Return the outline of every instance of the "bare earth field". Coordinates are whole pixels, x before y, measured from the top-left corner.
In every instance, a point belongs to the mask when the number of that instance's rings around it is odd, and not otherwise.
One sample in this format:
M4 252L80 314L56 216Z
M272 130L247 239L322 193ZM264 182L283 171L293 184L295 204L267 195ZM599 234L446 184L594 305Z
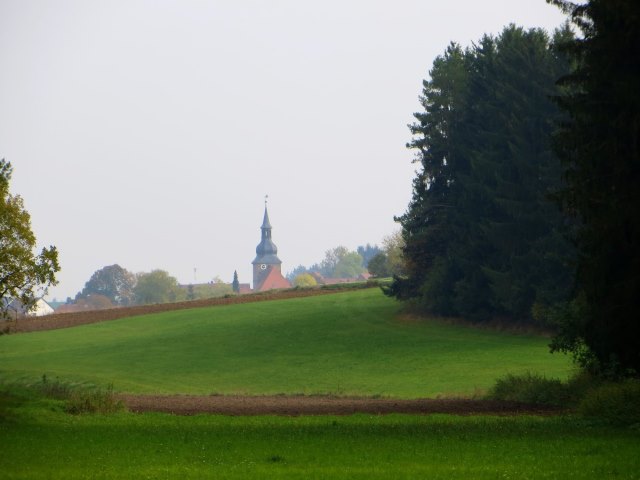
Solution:
M205 396L172 395L168 396L146 395L117 395L130 411L138 413L147 412L161 412L179 415L211 414L234 415L278 415L287 416L310 415L349 415L358 413L373 414L389 414L393 413L416 414L430 414L441 413L461 415L519 415L523 414L542 415L551 415L561 412L556 409L528 405L520 403L465 399L425 399L409 400L382 398L360 398L317 396L237 396L230 395Z

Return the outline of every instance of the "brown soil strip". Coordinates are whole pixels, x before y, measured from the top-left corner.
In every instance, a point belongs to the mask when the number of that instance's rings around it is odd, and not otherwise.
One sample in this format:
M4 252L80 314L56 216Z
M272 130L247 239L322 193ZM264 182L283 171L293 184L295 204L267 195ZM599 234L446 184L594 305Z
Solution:
M257 302L333 294L376 286L363 284L362 286L348 287L329 289L318 288L308 289L291 289L252 294L161 304L114 308L102 310L56 314L32 318L24 318L1 322L0 327L4 333L18 333L65 328L81 325L113 320L129 317L169 311Z
M347 415L359 413L374 414L389 414L393 413L414 414L430 414L441 413L461 415L519 415L523 414L544 415L558 414L560 410L511 402L462 399L422 399L410 400L379 398L354 398L319 396L198 396L176 395L165 396L145 395L117 395L132 412L161 412L179 415L211 414L234 415L277 415L288 416L311 415Z

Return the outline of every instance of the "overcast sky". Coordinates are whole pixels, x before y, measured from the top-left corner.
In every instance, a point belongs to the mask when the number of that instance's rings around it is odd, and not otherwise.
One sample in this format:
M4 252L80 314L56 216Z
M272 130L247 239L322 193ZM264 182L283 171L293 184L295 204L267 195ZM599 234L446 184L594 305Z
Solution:
M367 243L377 244L398 228L392 217L406 211L415 169L412 152L405 148L413 113L420 110L421 83L435 59L452 40L466 47L486 33L497 34L509 23L552 30L565 20L559 11L542 0L331 0L315 1L293 0L164 1L150 0L0 0L0 158L6 158L15 167L11 190L24 198L40 247L55 244L60 252L59 286L50 289L49 299L73 297L97 269L116 263L133 272L165 269L183 283L210 281L216 275L229 282L237 269L241 282L251 282L251 264L259 241L265 194L269 194L269 213L284 272L320 261L326 250L342 244L351 249Z

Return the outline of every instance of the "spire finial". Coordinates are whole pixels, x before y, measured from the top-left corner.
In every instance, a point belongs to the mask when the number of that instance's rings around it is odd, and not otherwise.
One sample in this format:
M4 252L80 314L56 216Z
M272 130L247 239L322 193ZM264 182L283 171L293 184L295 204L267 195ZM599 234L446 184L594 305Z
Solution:
M264 203L265 201L265 207L267 206L268 196L268 194L266 194L264 198L265 198Z

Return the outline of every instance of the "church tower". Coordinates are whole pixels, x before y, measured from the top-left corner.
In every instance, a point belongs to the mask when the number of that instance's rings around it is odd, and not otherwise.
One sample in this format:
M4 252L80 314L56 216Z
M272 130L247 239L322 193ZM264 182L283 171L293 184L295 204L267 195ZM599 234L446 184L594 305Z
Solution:
M281 261L277 255L277 248L271 238L271 233L272 227L270 223L267 208L266 199L265 202L265 208L262 226L261 227L261 240L256 249L256 257L253 261L253 287L254 291L261 291L280 288L288 288L292 285L282 276L281 269Z

